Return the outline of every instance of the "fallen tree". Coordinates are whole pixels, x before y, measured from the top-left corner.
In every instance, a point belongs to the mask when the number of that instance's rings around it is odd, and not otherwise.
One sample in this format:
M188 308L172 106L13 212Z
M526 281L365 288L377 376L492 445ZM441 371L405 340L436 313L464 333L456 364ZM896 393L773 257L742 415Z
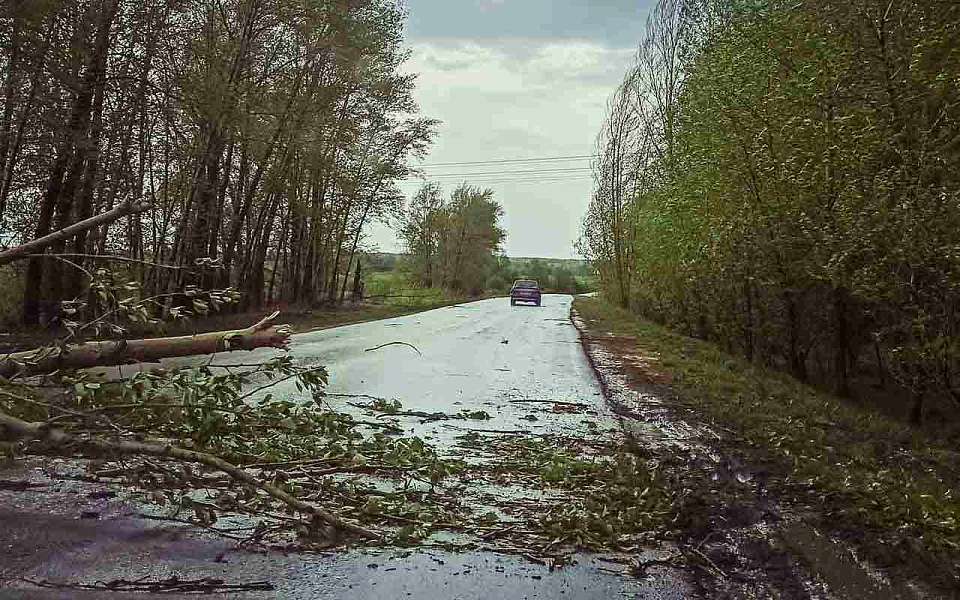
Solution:
M327 511L299 499L278 487L259 479L241 468L211 454L181 448L168 444L147 443L130 440L113 441L96 437L83 437L67 433L42 422L28 422L0 412L0 441L34 440L56 448L67 448L88 457L149 456L173 459L200 464L226 473L234 479L254 486L297 511L311 515L314 519L343 531L368 539L380 539L380 534L342 519Z
M157 301L173 294L141 298L129 293L140 288L105 270L95 276L84 270L90 280L89 289L115 308L84 324L63 321L68 335L57 343L0 357L0 450L47 455L78 456L89 459L156 458L195 464L218 471L286 505L290 510L311 516L310 531L325 526L373 541L383 536L297 497L295 488L286 489L281 480L270 481L210 451L249 458L270 451L310 454L326 434L352 439L351 423L329 418L322 410L264 398L253 402L250 397L275 384L296 378L297 389L316 395L327 381L322 366L299 367L286 355L222 375L211 374L210 365L153 373L140 373L105 386L88 380L82 369L157 361L161 359L263 348L287 349L292 331L289 325L275 323L279 311L244 329L172 337L71 342L81 330L124 334L123 322L157 322L151 311L175 317L207 313L235 300L232 290L210 291L187 289L178 292L193 300L192 310L169 311ZM50 246L87 230L148 209L148 203L125 202L111 210L0 253L0 266L32 257L64 258L55 254L38 254ZM30 377L61 374L62 392L53 392L47 382L31 383ZM257 446L268 433L286 440L274 450ZM263 376L272 382L244 393L245 386Z
M153 362L163 358L210 354L221 352L269 347L282 349L287 347L291 332L290 325L271 325L280 313L275 312L253 325L243 329L182 336L149 339L92 341L86 343L47 347L9 354L0 359L0 377L10 378L47 374L63 369L80 369L101 366L113 366L141 362Z

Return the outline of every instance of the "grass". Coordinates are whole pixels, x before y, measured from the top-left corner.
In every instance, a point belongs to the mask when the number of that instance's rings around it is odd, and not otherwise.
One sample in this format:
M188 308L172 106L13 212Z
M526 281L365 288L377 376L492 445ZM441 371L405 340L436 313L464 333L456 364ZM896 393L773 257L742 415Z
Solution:
M407 274L399 271L389 271L387 272L374 272L367 275L366 287L364 295L372 302L386 306L397 306L410 307L427 306L431 307L460 300L464 297L452 295L439 288L426 288L418 287L412 282Z
M655 368L670 377L680 402L693 408L704 420L732 433L727 441L751 459L771 466L781 497L802 509L819 515L830 528L877 542L888 550L899 549L878 558L883 562L899 560L904 552L927 563L949 580L956 581L960 567L960 455L957 450L887 417L806 386L786 374L759 367L739 357L728 354L710 343L680 335L596 298L577 298L573 305L591 330L633 338L641 355L660 357Z
M16 324L19 318L19 312L22 303L23 287L22 279L17 272L15 266L11 265L0 267L0 327L7 329Z

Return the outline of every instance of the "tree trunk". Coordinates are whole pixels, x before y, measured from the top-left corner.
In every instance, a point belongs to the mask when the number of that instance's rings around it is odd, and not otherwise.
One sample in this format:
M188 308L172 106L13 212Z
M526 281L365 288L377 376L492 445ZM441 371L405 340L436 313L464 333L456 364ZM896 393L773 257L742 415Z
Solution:
M113 366L141 362L154 362L163 358L210 354L238 350L251 350L265 347L286 348L291 332L289 325L270 325L280 313L276 312L246 329L164 338L110 341L96 341L62 347L52 347L10 354L0 359L0 377L11 378L47 374L62 369L80 369L101 366Z
M75 189L66 184L75 185L79 177L77 156L87 138L96 87L105 85L105 69L110 40L110 30L118 8L118 0L112 0L111 4L102 7L94 45L72 110L68 127L54 163L46 192L40 206L35 237L40 238L46 236L50 231L55 209L60 213L60 221L64 226L70 221L64 216L69 207L64 199L65 193L73 194ZM31 260L24 281L23 319L26 325L38 324L44 276L44 268L42 260ZM49 301L59 301L60 297L50 297ZM61 244L60 239L54 239L52 244ZM53 285L55 293L60 283ZM68 166L72 167L68 176ZM67 174L68 182L63 181Z
M6 195L2 193L2 182L6 180L7 169L13 168L8 157L10 148L13 114L17 99L22 74L20 64L21 45L19 38L19 21L18 14L23 0L13 0L12 7L13 21L11 35L11 46L3 89L4 103L2 115L0 119L0 223L3 223L6 206Z
M361 262L358 258L356 265L352 291L352 298L353 302L360 302L363 298L363 286L361 272Z
M801 351L799 339L800 334L799 329L798 303L795 297L795 293L789 290L784 293L784 302L787 308L789 346L788 351L791 371L794 377L805 383L808 381L808 376L805 357Z
M849 335L847 317L847 311L846 290L838 287L834 289L833 295L834 327L834 340L833 344L834 358L835 393L842 397L850 397L849 376Z
M911 394L910 423L916 426L920 426L923 420L924 394L921 392L912 391Z
M746 310L744 330L744 350L747 360L753 361L755 353L755 335L754 312L754 298L752 281L749 276L745 282L744 287Z

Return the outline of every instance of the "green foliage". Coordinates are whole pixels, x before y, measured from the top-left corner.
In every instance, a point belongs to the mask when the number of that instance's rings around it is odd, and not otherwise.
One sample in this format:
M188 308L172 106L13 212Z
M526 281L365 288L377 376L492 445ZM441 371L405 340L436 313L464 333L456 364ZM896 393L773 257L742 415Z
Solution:
M713 344L675 334L663 327L638 318L599 299L577 299L575 309L596 330L635 337L640 353L658 353L658 368L670 374L681 401L708 420L732 431L746 447L776 467L770 474L784 500L820 511L833 526L840 523L876 532L885 542L895 546L905 539L917 540L929 553L955 556L960 549L960 499L955 494L960 478L956 468L954 448L934 442L904 426L811 388L784 374L768 370L724 352Z
M543 290L554 293L580 294L595 290L595 277L589 265L585 261L575 260L532 258L509 258L503 257L498 262L497 268L489 281L489 289L501 292L508 291L516 279L536 279Z
M598 550L619 546L621 540L629 540L630 535L647 533L662 527L670 511L670 505L660 484L647 465L632 454L620 453L599 464L584 469L584 465L552 463L542 476L549 483L559 476L565 481L582 470L589 473L593 484L582 485L579 497L574 502L560 503L549 506L539 521L545 532L557 540L584 548Z
M22 318L26 325L46 324L61 302L72 300L83 284L83 274L106 264L122 265L147 296L159 296L194 284L203 289L231 287L243 291L243 306L341 304L370 223L397 216L403 203L399 184L411 174L409 163L425 154L438 122L420 116L414 97L415 76L404 65L410 55L402 40L406 8L396 0L371 0L360 3L283 0L268 2L185 0L162 6L135 0L17 0L0 4L0 60L3 92L0 96L0 231L4 243L39 238L127 201L148 201L152 209L55 242L22 271Z
M365 297L371 301L388 306L429 308L456 300L457 296L438 287L425 287L414 279L404 268L403 263L398 263L395 270L389 271L368 273L366 280Z
M434 287L475 296L485 292L488 279L496 265L496 256L506 235L499 222L503 212L501 206L495 201L491 190L483 190L464 184L453 191L448 202L443 198L439 184L426 184L411 201L402 221L400 232L410 255L410 270L421 286Z
M252 368L227 369L214 367L183 368L167 372L141 372L121 382L99 382L82 373L66 377L64 383L72 386L76 402L70 408L85 414L104 414L116 426L138 431L149 431L152 436L174 439L191 448L215 453L243 464L253 459L269 461L288 460L310 456L316 451L317 439L341 438L350 444L357 441L349 418L324 410L318 406L276 398L270 393L254 393L262 387L292 379L298 391L319 396L326 382L326 372L320 367L307 370L300 367L288 356L281 356ZM253 386L253 392L243 392L245 386Z
M481 438L474 433L460 437L460 445L466 447L481 446L494 453L495 459L470 469L479 475L490 474L502 483L514 483L521 480L545 494L562 494L554 501L538 503L536 510L522 515L530 527L556 544L598 551L630 546L641 536L662 531L673 511L669 493L652 464L635 455L621 441L594 439L601 447L588 449L580 439L544 436L492 440Z
M857 372L884 381L895 381L902 397L914 397L914 419L919 418L924 396L960 401L960 323L956 307L960 301L960 169L954 147L960 119L959 7L934 1L834 3L811 0L795 3L717 1L711 3L661 2L656 13L672 18L652 21L637 64L616 94L600 141L599 186L586 219L582 247L598 266L604 289L622 305L691 334L718 341L768 365L789 370L799 378L830 382L846 395ZM663 50L676 39L687 50L678 57Z

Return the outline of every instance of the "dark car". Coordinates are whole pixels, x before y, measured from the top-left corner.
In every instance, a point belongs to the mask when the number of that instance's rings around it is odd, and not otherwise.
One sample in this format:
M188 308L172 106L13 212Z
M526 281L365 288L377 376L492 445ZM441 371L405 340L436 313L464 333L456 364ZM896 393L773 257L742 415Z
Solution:
M511 301L511 306L515 306L519 302L524 302L533 303L537 306L541 306L541 291L538 282L534 280L521 279L515 281L511 289L510 295Z

